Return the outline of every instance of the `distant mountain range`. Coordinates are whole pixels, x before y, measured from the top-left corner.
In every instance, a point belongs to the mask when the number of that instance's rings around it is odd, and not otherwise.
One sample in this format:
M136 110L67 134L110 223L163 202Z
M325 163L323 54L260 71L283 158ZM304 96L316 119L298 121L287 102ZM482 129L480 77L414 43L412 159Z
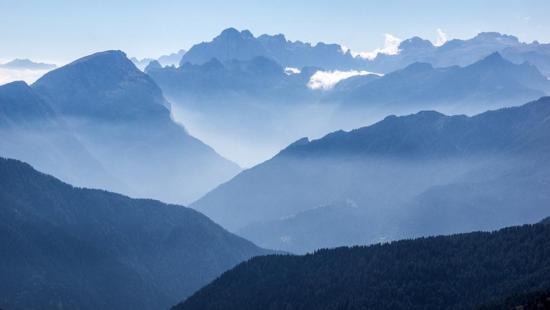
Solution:
M538 303L550 291L548 250L550 241L550 44L524 43L513 36L488 31L466 40L450 40L441 45L416 37L395 44L391 52L358 53L336 44L288 41L283 34L254 36L250 31L228 28L212 40L156 59L129 59L122 51L105 51L83 57L61 67L19 58L1 66L0 84L19 76L26 80L0 85L0 274L0 308L139 309L167 308L186 298L175 309L464 309ZM452 235L469 231L489 231L542 220L539 224L512 227L501 231ZM308 255L282 255L248 259L277 251ZM194 210L179 205L188 203Z
M231 234L198 212L181 206L165 204L157 201L132 199L121 195L99 190L75 188L52 177L38 172L28 165L19 161L0 158L0 253L0 307L7 309L42 309L55 308L78 309L164 309L176 303L236 264L253 256L270 253L237 236Z
M213 149L188 134L185 128L171 120L170 106L153 80L134 66L121 51L107 51L88 56L48 73L32 85L32 89L20 83L2 87L0 106L8 107L0 118L8 118L7 125L2 133L10 143L2 146L4 150L3 156L12 156L26 160L46 171L76 184L108 189L139 197L150 197L172 202L189 202L238 173L240 167L218 155ZM23 124L17 118L26 118ZM46 121L55 125L44 125ZM19 135L26 138L19 141ZM67 162L59 161L66 157Z
M56 68L56 65L53 64L43 63L34 62L28 59L15 59L11 61L3 64L0 64L0 68L16 70L50 70Z
M456 235L406 240L364 247L341 248L317 251L313 254L302 256L267 256L254 258L237 266L203 288L173 309L179 310L196 309L240 309L321 309L472 309L516 295L550 290L550 262L545 254L550 250L550 226L538 224L507 228L491 233L476 232ZM508 309L505 302L495 309ZM514 302L510 306L523 304Z
M427 63L415 63L403 69L388 74L382 77L370 76L359 76L350 81L345 80L339 83L333 93L327 95L327 100L332 100L347 104L353 103L374 107L389 109L394 113L413 112L426 108L435 109L442 112L474 113L507 106L512 106L550 94L550 81L538 71L536 67L526 62L518 65L504 59L499 53L495 52L479 61L464 67L455 66L440 68L435 68Z
M228 28L223 31L210 42L205 42L194 45L181 59L180 65L187 63L201 64L206 62L213 58L223 61L234 60L248 60L260 56L266 57L274 60L283 66L300 68L310 66L320 67L328 69L334 68L345 69L350 69L355 68L364 61L355 58L348 52L344 52L340 45L320 43L313 45L299 41L292 42L287 40L284 35L280 34L276 35L263 35L256 37L248 30L239 31L233 28Z
M429 63L436 67L446 67L455 65L464 66L469 65L495 52L500 52L508 59L518 64L528 61L539 68L546 76L550 76L550 44L530 43L521 43L517 37L493 32L480 33L473 38L465 40L454 39L446 42L440 46L434 46L430 41L415 37L406 40L400 43L397 53L391 55L380 53L373 59L363 58L337 44L328 44L320 42L315 45L298 41L293 42L286 39L284 35L263 35L256 37L248 30L239 31L229 27L211 41L194 45L182 58L180 64L188 62L196 64L202 64L213 58L223 61L235 59L240 60L247 60L260 56L271 58L283 66L300 68L311 66L322 68L326 70L366 70L375 72L386 73L401 69L416 62Z
M401 117L391 116L376 124L348 132L340 131L332 133L319 140L302 139L289 146L273 158L242 173L209 193L192 205L232 231L236 231L262 246L298 252L310 251L321 246L364 244L406 237L496 228L530 222L547 214L550 197L547 187L550 177L547 155L550 150L550 96L519 107L502 109L473 116L450 116L428 111ZM331 238L321 238L326 234L330 234ZM332 208L318 208L327 205Z
M388 72L400 69L415 62L422 62L429 63L436 67L444 67L456 65L461 66L466 66L479 60L494 52L499 52L506 58L518 64L527 61L534 65L548 77L550 74L548 60L550 53L550 44L541 44L537 42L527 43L520 42L517 37L493 32L483 32L472 38L464 40L456 39L451 40L440 46L434 46L430 41L415 37L406 40L400 43L399 48L399 53L392 55L379 54L369 65L370 70L378 70L382 72Z
M252 163L267 158L292 141L306 135L317 137L334 130L356 128L376 121L389 114L401 115L429 109L451 114L464 113L471 115L491 109L517 105L550 94L550 81L540 73L536 67L527 63L515 64L505 59L498 53L494 53L470 65L436 68L427 63L414 63L403 69L381 76L356 70L353 77L332 82L337 77L348 73L325 71L311 66L291 72L274 60L263 56L258 56L248 60L220 60L213 58L202 64L185 63L178 67L163 67L152 62L145 71L156 81L173 104L177 116L202 138L220 150L228 153L233 158L244 157L233 150L245 150L249 154L262 150ZM323 89L313 89L312 82L335 83L334 87Z
M177 52L166 55L161 55L158 59L148 58L139 59L135 57L129 58L139 69L143 71L151 62L156 61L162 66L175 66L179 65L179 63L182 57L186 52L186 51L182 49Z
M295 101L302 100L311 96L308 92L307 84L311 75L315 72L313 68L296 74L285 74L285 68L275 61L269 58L260 56L247 60L228 60L220 61L215 57L202 64L196 64L186 63L177 68L173 67L164 68L153 63L146 68L146 72L159 84L168 97L180 101L191 99L201 104L201 100L211 101L216 100L232 100L226 96L258 97L258 99L282 102L289 100ZM236 102L243 98L235 98Z

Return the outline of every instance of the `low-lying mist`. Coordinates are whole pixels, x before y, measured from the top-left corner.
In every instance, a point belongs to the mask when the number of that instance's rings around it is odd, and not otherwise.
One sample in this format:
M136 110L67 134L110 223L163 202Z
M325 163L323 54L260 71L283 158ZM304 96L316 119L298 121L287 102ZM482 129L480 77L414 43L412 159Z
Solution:
M391 115L403 116L426 110L431 110L450 115L462 114L471 116L489 109L496 109L509 106L515 106L525 102L520 101L492 103L482 102L459 102L430 104L414 102L390 105L367 102L361 105L348 105L336 102L302 101L285 101L271 102L245 96L235 96L236 98L199 99L190 97L186 98L170 98L172 116L174 120L185 126L189 133L211 146L223 156L245 168L249 168L271 158L291 143L301 138L318 139L331 132L341 130L348 131L373 124Z

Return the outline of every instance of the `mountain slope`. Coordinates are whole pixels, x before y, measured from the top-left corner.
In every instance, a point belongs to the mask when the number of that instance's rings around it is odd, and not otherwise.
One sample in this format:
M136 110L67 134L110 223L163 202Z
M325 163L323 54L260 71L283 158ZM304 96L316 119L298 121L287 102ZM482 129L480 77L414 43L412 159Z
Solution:
M98 190L75 188L47 175L35 171L28 165L14 160L0 159L0 253L0 307L10 309L70 308L75 309L161 309L175 303L184 295L188 295L240 261L266 252L247 241L231 234L198 212L184 207L164 204L158 201L133 199L120 195Z
M97 161L74 135L70 131L62 119L24 82L15 82L0 86L0 141L0 156L12 157L27 161L43 171L57 176L66 181L79 186L98 187L124 186L107 172L101 164Z
M471 309L495 300L499 300L515 293L523 293L550 288L550 261L546 258L550 248L550 225L527 225L519 227L513 227L490 233L472 233L401 241L364 247L342 248L318 251L313 254L302 256L268 256L255 258L232 269L174 308L179 310L192 309L355 309Z
M424 112L402 117L391 116L376 124L348 132L335 132L317 140L302 139L291 145L270 160L244 171L230 181L213 190L192 205L229 229L242 232L244 227L282 219L320 206L350 200L361 209L363 225L356 235L362 235L360 239L350 238L341 245L362 243L366 240L393 240L397 238L438 233L440 228L451 227L453 232L469 229L492 229L534 220L545 215L550 197L545 185L550 179L547 153L550 149L550 98L546 97L522 106L483 113L473 117L444 115L436 112ZM285 242L261 243L266 240L281 240L280 235L269 235L266 228L264 236L260 231L245 235L260 245L291 250ZM335 235L350 228L335 221L324 228ZM522 191L529 199L529 208L520 209ZM407 223L438 223L436 226L411 225ZM422 219L411 220L414 213L424 215ZM469 206L477 206L476 212L465 212ZM469 215L487 221L468 221ZM477 184L483 184L479 191L471 191ZM465 220L452 222L457 216ZM433 214L433 209L441 210ZM495 213L501 216L490 216Z
M211 148L188 134L184 128L171 119L170 106L153 80L134 66L124 53L117 51L108 51L90 55L58 69L50 72L33 84L33 89L45 99L66 122L70 128L92 154L116 177L128 185L129 190L121 188L109 188L135 196L151 197L173 202L189 202L199 197L205 192L231 177L239 171L238 166L221 157Z

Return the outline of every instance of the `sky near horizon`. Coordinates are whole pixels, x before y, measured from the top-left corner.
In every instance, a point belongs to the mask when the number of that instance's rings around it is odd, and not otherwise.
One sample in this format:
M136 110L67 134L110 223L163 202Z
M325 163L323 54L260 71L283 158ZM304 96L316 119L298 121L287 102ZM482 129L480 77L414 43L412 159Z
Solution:
M288 39L315 42L339 43L357 52L371 51L383 47L386 33L402 39L418 36L428 39L435 43L439 37L467 39L482 31L496 31L517 36L523 41L550 42L550 0L479 0L445 1L426 0L410 1L349 0L335 1L253 1L239 0L229 1L215 0L183 1L161 0L156 1L124 0L98 1L64 0L35 1L25 0L0 0L0 63L16 58L27 58L61 64L94 52L109 49L119 49L139 58L154 57L189 48L196 43L210 40L225 28L250 29L255 35L284 33Z

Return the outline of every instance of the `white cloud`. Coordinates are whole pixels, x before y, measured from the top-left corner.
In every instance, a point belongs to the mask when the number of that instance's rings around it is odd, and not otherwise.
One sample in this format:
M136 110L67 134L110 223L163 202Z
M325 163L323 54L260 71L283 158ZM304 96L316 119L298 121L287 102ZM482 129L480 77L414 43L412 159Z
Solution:
M354 57L359 57L371 60L375 58L378 54L395 55L399 53L399 44L403 41L395 36L391 34L385 34L385 40L383 48L378 48L373 51L361 52L351 52Z
M287 75L300 74L301 72L302 71L297 68L291 67L286 67L284 71Z
M340 51L342 54L346 54L346 53L350 52L350 50L347 46L341 45L340 47Z
M348 71L337 71L339 70L331 71L322 71L318 70L311 77L307 85L311 89L331 90L337 83L343 80L354 76L365 75L373 74L381 76L381 74L365 71L358 71L354 70Z
M442 31L443 30L439 28L435 31L437 31L437 36L436 43L433 45L437 46L441 46L447 42L448 38L446 33Z
M20 70L0 68L0 85L1 85L15 81L19 81L21 80L26 82L29 84L34 82L50 70Z

